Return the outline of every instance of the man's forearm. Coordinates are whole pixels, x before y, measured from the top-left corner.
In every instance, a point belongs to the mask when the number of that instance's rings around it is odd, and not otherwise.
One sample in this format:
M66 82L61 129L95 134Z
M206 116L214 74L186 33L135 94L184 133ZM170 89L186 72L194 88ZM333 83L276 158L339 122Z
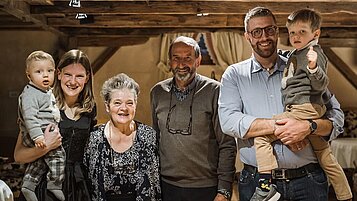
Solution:
M271 119L266 119L258 118L253 121L249 129L244 137L246 139L253 137L262 136L267 135L274 134L275 128L275 120Z

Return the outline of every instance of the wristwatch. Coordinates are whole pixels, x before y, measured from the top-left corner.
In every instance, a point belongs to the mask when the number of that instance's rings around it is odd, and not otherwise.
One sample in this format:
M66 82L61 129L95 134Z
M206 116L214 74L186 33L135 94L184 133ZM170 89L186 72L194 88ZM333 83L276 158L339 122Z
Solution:
M310 132L311 130L310 134L312 134L316 131L317 127L317 123L314 121L310 119L308 119L308 120L310 124Z
M230 200L231 196L231 192L226 189L218 189L217 192L218 193L222 195L228 200Z

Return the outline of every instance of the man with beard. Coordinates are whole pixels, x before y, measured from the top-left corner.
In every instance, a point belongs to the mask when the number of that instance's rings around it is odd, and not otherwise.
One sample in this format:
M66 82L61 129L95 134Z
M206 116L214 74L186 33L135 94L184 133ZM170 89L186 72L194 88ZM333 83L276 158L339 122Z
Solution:
M223 134L218 119L218 100L220 83L216 81L197 74L195 70L199 67L201 60L200 48L194 39L188 37L180 36L174 40L169 49L169 64L174 77L157 83L151 90L151 98L153 125L159 136L159 140L163 201L225 201L230 200L235 170L236 143L234 138Z
M286 65L287 59L277 53L278 31L275 17L269 9L262 7L256 7L249 11L244 19L245 29L245 37L251 45L253 53L251 58L236 64L231 65L223 74L219 103L219 114L222 130L228 135L237 137L241 161L245 164L241 173L238 185L240 201L255 200L277 200L279 192L283 200L307 200L324 201L328 200L328 185L326 176L320 166L312 148L305 139L308 135L313 133L320 136L324 136L327 140L332 139L341 133L343 124L343 114L335 97L329 93L324 94L324 102L327 108L326 114L323 119L318 119L311 123L307 120L285 119L275 121L272 116L284 112L281 94L281 83L283 71ZM259 183L258 179L256 155L254 145L254 137L268 135L275 134L279 140L272 143L272 148L278 163L278 169L273 170L271 176L271 182L276 184L277 189L271 188L262 196L251 198Z

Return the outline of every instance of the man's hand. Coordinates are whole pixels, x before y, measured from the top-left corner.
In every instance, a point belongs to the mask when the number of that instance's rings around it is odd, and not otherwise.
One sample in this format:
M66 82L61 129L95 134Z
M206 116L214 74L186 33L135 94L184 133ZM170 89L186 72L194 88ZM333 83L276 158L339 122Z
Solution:
M44 133L45 144L47 149L50 150L52 150L58 147L62 144L62 137L59 132L58 126L53 124L51 124L47 126Z
M218 193L217 194L214 200L215 201L227 201L229 200L225 198L222 194Z
M317 52L314 51L312 46L310 46L309 50L306 55L307 56L308 64L309 69L314 69L316 68L317 58Z
M310 129L309 122L306 120L298 120L290 118L286 119L277 120L276 123L276 128L274 133L277 137L279 139L286 145L291 145L302 141L306 136L310 134Z

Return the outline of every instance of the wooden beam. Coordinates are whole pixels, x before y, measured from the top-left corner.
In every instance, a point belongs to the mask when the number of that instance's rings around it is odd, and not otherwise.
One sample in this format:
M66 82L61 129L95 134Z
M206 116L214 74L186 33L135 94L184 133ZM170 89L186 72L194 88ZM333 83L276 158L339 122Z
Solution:
M101 46L114 47L118 47L132 45L142 44L146 42L149 38L150 37L143 36L141 37L77 37L77 46L85 47L86 46L94 47Z
M116 28L149 28L160 27L164 28L171 27L190 27L221 28L225 28L244 27L244 14L230 15L211 15L200 17L190 14L175 15L155 14L143 14L141 15L102 15L94 16L94 21L90 23L81 23L81 21L76 19L74 15L69 15L63 18L55 17L48 17L48 25L56 27L76 27L109 28L107 27ZM323 27L357 27L357 14L342 13L339 15L326 14L322 16L324 20L322 26ZM276 15L277 22L278 26L285 27L286 20L288 15Z
M70 34L68 35L83 36L89 37L106 36L106 37L113 36L156 36L160 34L166 33L170 33L193 32L198 33L211 32L222 31L235 32L239 32L243 33L245 29L241 27L239 28L201 28L202 27L196 28L140 28L96 28L80 27L82 28L74 27L60 27L59 30L63 32Z
M27 23L31 23L36 26L39 26L45 30L50 31L58 35L65 35L56 29L47 25L47 19L43 16L37 15L35 16L30 14L30 10L29 6L26 2L22 1L14 0L2 0L0 6L1 4L0 10L11 15L20 20L20 22Z
M287 14L299 8L306 8L306 7L318 9L322 13L333 13L337 10L349 13L356 13L356 1L325 1L321 2L315 1L292 1L288 0L274 1L248 1L244 0L222 1L171 1L87 1L81 0L81 8L73 8L68 6L68 1L55 1L55 6L31 6L31 13L36 14L45 14L58 13L73 14L77 13L98 14L195 14L199 13L222 14L245 14L250 9L257 6L264 6L269 8L276 14Z
M337 54L333 52L331 48L324 48L323 46L323 50L326 55L331 63L335 66L338 71L348 80L355 89L357 89L357 76L353 70L341 59L340 58Z
M54 5L53 0L26 0L24 1L31 5Z
M357 38L320 38L319 40L319 44L323 47L346 47L357 48Z
M105 49L103 53L101 53L98 57L93 63L92 65L93 73L94 74L99 71L102 67L117 51L120 47L109 47Z

